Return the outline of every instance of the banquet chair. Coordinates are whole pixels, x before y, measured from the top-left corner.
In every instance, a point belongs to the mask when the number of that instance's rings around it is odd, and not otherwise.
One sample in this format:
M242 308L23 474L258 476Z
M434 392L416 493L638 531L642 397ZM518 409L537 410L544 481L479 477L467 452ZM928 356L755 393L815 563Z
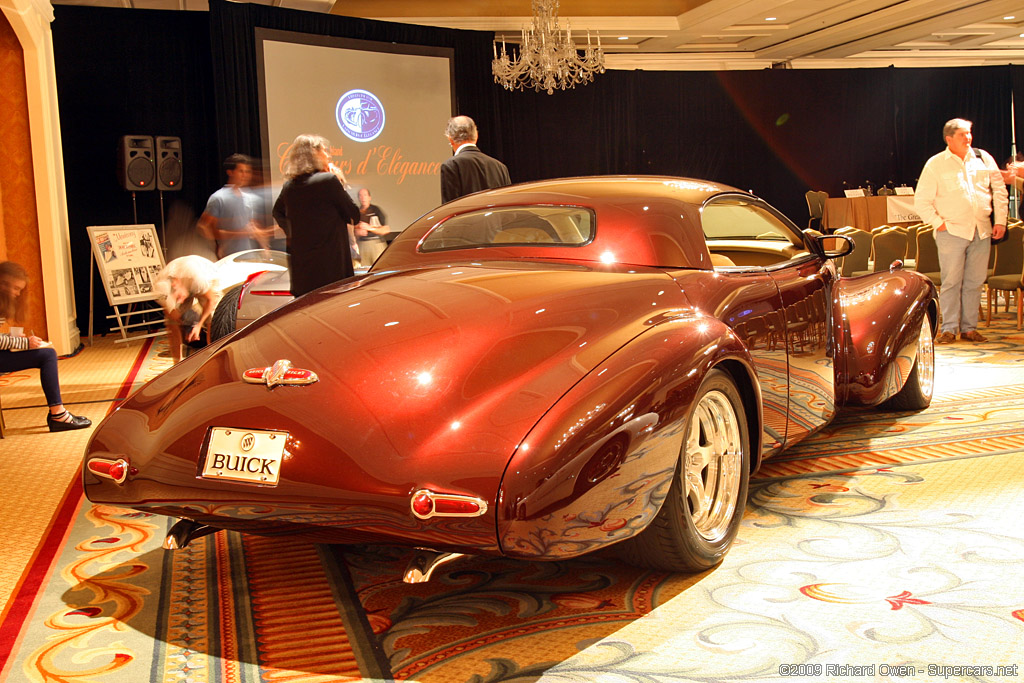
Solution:
M883 224L872 228L869 231L872 237L877 234L894 230L906 230L902 227ZM875 259L874 254L874 245L872 242L871 261L873 263Z
M852 252L843 257L841 267L841 276L850 277L870 273L869 266L872 236L869 232L852 227L847 226L836 230L834 234L846 235L854 241L854 248Z
M827 192L810 190L805 193L805 197L808 207L809 215L808 228L811 229L821 231L825 203L828 198Z
M888 230L872 233L872 251L874 256L873 271L878 272L888 270L894 261L898 260L902 262L906 258L907 244L907 237L905 232L897 228L892 228Z
M915 266L915 270L932 280L936 287L941 287L941 275L937 247L935 240L933 227L920 228L916 234L917 253Z
M916 243L916 237L917 231L923 227L923 224L915 224L907 227L907 250L906 259L909 261L916 259L917 250Z
M1015 294L1017 306L1017 328L1021 330L1022 314L1024 310L1022 303L1022 296L1024 273L1024 227L1017 225L1007 228L1007 239L992 249L995 253L995 261L992 274L986 279L987 305L986 325L990 325L994 299L998 297L999 292L1005 292L1008 311L1010 294Z

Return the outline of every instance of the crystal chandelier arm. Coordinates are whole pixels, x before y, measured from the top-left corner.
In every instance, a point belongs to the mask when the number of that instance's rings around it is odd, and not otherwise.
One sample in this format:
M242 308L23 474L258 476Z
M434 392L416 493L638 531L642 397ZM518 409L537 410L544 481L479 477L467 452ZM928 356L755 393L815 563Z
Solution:
M495 82L510 90L522 90L530 86L536 91L544 90L551 95L556 88L562 90L592 81L595 73L603 73L605 69L604 53L600 45L600 35L598 31L596 49L592 47L590 32L587 33L587 46L579 50L572 41L570 22L566 22L565 33L560 30L558 20L558 0L532 0L533 24L528 30L524 25L522 32L522 39L517 56L513 50L506 53L504 38L500 57L495 42L492 69Z

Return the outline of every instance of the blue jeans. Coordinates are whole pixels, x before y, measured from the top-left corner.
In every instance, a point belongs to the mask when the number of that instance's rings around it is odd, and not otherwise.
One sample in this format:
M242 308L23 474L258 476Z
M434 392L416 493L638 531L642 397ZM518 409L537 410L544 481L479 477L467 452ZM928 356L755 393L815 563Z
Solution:
M0 351L0 373L13 372L37 367L40 371L40 381L49 407L62 404L58 375L56 351L51 347L34 349L19 351Z
M980 239L976 231L972 241L954 236L944 230L934 232L940 266L941 280L939 299L942 319L941 332L964 333L977 330L982 287L987 279L990 238Z

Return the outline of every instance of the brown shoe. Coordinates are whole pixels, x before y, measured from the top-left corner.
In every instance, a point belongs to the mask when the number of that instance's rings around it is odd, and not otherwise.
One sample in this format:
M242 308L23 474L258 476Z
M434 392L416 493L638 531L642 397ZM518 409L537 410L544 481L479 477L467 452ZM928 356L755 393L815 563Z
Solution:
M961 333L960 338L965 341L977 342L979 343L988 342L987 338L980 333L976 330L972 330L970 331Z
M954 333L947 331L940 332L935 338L934 341L935 344L950 344L956 341L956 336Z

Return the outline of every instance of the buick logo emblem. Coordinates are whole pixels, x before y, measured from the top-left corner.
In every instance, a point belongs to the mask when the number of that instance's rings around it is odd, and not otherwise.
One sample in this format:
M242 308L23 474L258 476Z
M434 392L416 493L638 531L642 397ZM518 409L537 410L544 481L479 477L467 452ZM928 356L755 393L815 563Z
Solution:
M244 382L256 384L263 384L270 388L279 385L287 385L300 386L312 384L318 381L318 377L314 371L303 369L293 368L290 361L283 359L276 361L271 367L251 368L245 371L242 376Z
M377 97L368 91L359 89L352 89L341 96L336 106L336 120L341 131L350 139L359 142L366 142L374 139L382 132L385 122L385 113L383 105Z
M241 438L240 446L243 452L248 452L252 450L255 445L256 437L251 433L247 433Z

